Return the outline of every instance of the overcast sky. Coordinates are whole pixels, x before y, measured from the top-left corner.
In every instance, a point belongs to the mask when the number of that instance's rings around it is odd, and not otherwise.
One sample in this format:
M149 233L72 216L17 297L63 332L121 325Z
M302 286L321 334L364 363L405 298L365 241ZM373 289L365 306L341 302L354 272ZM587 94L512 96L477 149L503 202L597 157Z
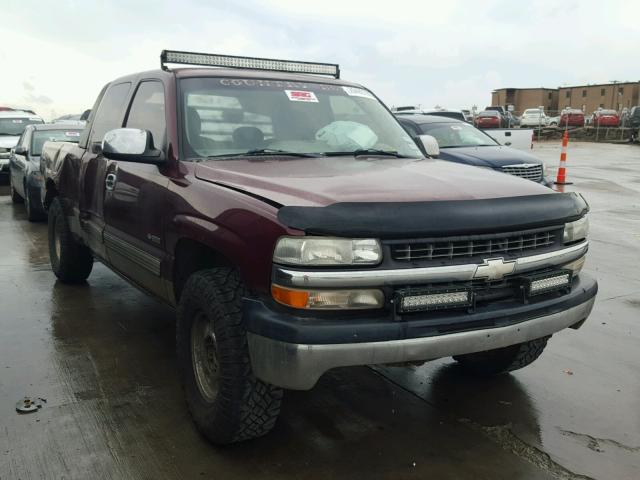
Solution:
M59 0L55 2L27 0L1 0L0 13L0 105L29 106L47 118L90 108L102 85L121 75L159 67L160 50L171 49L340 63L343 78L367 85L389 105L420 104L426 109L438 105L454 108L489 105L491 90L502 87L554 87L564 84L580 84L640 79L640 1L504 1L410 0L404 1L316 0L309 2L297 0L245 1L186 0L167 2L156 0L111 0L106 2Z

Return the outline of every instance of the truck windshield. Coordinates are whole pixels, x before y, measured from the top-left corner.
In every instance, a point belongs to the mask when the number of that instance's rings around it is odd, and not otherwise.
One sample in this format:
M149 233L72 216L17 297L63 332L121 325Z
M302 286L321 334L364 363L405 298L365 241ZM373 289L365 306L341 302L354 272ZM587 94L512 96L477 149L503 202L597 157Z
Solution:
M462 122L456 123L438 123L424 124L420 125L420 130L425 134L433 136L438 142L440 148L470 147L487 146L496 146L497 144L492 138L470 125Z
M78 143L81 132L80 130L73 130L68 129L64 130L37 130L33 132L31 147L31 156L41 156L43 146L46 141L59 141Z
M372 94L365 89L331 84L249 79L215 78L187 78L180 81L183 140L183 150L186 158L225 157L259 152L272 155L276 152L317 155L368 151L391 152L399 156L419 158L423 156L415 144L394 118Z
M35 118L0 118L0 135L19 136L22 134L27 125L34 124L39 124L44 123L41 119Z

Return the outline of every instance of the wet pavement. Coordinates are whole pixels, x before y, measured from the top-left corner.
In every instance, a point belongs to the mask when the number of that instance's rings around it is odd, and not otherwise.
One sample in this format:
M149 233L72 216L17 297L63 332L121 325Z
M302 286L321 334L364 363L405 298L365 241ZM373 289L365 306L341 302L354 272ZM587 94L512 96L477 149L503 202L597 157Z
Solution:
M6 185L0 187L0 480L47 478L58 479L297 478L574 479L640 479L640 146L570 144L568 163L569 189L583 192L591 205L591 249L585 269L599 278L600 292L592 316L580 331L568 330L554 336L540 360L525 369L499 378L481 380L463 375L449 358L416 367L386 367L346 369L330 372L311 392L288 392L277 428L266 438L225 448L213 447L198 435L189 418L179 385L176 367L173 312L129 286L99 263L85 286L68 286L57 283L48 263L46 225L28 223L22 206L12 206ZM18 415L14 405L25 395L47 399L38 413ZM555 167L559 158L559 144L542 144L534 152Z

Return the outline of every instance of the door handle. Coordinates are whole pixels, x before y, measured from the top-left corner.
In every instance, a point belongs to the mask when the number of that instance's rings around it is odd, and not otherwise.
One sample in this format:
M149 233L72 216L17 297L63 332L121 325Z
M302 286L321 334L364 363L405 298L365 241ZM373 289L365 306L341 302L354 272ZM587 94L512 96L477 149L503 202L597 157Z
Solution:
M115 190L114 189L116 184L117 178L116 174L111 173L106 176L105 183L106 190L111 191Z

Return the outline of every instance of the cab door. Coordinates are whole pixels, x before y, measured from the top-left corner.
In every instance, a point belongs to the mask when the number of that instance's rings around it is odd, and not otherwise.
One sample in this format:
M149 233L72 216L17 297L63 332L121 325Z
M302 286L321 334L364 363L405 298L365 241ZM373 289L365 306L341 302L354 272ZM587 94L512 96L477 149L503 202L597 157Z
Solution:
M126 110L126 103L130 95L131 81L109 85L103 93L102 97L98 104L95 116L92 122L91 130L85 152L82 157L80 168L79 214L81 228L85 231L86 238L92 251L104 259L106 255L103 241L104 221L104 205L106 174L109 161L102 155L101 146L104 135L107 131L122 127Z
M161 275L161 267L164 256L164 247L163 226L168 184L168 177L163 174L158 165L118 160L113 160L107 165L104 202L104 218L105 222L104 241L109 263L125 276L146 290L162 298L166 297L165 285ZM151 132L155 148L164 149L166 129L165 94L162 82L154 80L147 80L139 83L132 100L125 123L125 127L143 129Z

